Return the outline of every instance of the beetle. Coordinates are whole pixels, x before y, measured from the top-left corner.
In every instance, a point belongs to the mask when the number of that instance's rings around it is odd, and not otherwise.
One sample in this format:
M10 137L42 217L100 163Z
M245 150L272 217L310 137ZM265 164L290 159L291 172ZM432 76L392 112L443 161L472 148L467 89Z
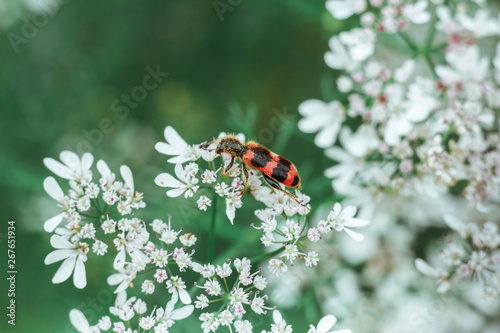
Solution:
M203 144L199 147L206 150L212 143L216 142L215 153L218 155L225 153L231 156L231 160L227 167L222 169L224 175L231 169L236 158L242 159L242 170L245 177L244 187L240 194L241 195L245 192L248 185L249 175L247 167L260 171L264 179L272 188L280 191L286 194L292 198L299 204L303 206L295 196L282 188L280 184L296 189L300 188L300 177L296 167L287 159L274 153L258 143L251 141L244 144L231 134L213 141Z

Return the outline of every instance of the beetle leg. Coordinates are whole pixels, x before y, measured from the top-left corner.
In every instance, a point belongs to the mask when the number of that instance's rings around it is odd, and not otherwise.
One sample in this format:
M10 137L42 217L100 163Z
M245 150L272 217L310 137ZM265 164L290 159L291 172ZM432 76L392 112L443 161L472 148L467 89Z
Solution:
M242 194L246 191L248 184L249 178L249 174L245 164L242 160L242 167L243 173L245 177L244 186L243 190L240 192L239 196L244 195Z
M306 207L306 206L299 202L296 196L283 189L282 188L280 184L275 180L267 175L263 173L262 172L263 177L266 181L271 187L273 189L279 190L280 191L291 197L293 199L300 205L304 207Z
M226 174L232 167L234 163L235 157L236 156L232 156L231 159L230 163L228 165L224 170L224 167L222 171L223 175L227 175Z

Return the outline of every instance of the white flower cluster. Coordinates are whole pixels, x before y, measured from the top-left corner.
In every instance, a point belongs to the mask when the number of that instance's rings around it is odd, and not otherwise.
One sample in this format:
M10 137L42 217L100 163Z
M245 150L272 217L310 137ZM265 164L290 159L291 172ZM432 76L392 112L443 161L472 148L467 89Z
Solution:
M184 198L191 198L201 189L210 189L213 193L205 193L200 195L196 201L199 209L205 211L212 205L212 201L222 197L226 207L226 214L231 223L234 223L236 209L243 207L240 193L244 188L244 180L239 163L235 163L225 176L220 172L222 167L215 169L213 161L217 157L213 149L202 149L199 145L190 145L170 126L166 126L164 133L166 142L158 142L155 147L160 153L172 156L168 161L175 164L175 174L177 178L168 173L162 173L155 178L155 182L158 186L172 188L165 193L170 197L176 197L184 194ZM261 180L254 172L250 171L249 187L252 194L256 199L269 205L273 205L282 211L286 209L287 214L291 216L297 213L303 215L310 211L310 207L306 204L311 199L297 191L297 196L302 205L300 205L289 197L262 184ZM204 169L200 174L200 159L209 163L210 168ZM231 157L226 154L222 154L225 167L230 163ZM236 136L240 141L245 142L245 137L241 134ZM226 133L221 133L218 137L223 137ZM181 163L190 162L184 167Z
M256 210L255 214L261 222L260 226L252 225L264 233L261 239L262 244L267 247L278 244L283 246L274 252L283 254L269 261L269 267L274 274L280 275L288 270L287 260L291 266L297 258L303 259L306 266L311 267L316 265L318 261L318 254L314 251L305 252L303 242L306 238L315 243L321 238L321 234L325 234L332 230L340 231L345 230L354 240L361 241L364 237L348 228L367 225L369 221L353 218L357 210L352 206L342 210L340 204L336 204L328 219L320 221L317 226L306 230L307 225L305 217L310 212L309 197L302 193L296 192L297 201L280 191L275 190L263 184L261 178L254 172L250 170L249 188L252 195L268 207ZM240 193L244 186L240 166L236 162L226 176L222 175L221 166L216 171L212 161L217 157L212 150L205 150L196 145L188 145L172 127L167 126L164 133L166 142L157 143L156 149L165 154L176 156L168 160L176 162L175 169L176 178L168 173L163 173L157 176L155 180L156 184L163 187L173 187L166 194L171 197L177 197L184 193L185 198L192 198L201 186L195 185L201 183L213 193L205 195L201 194L197 200L198 208L204 212L213 203L209 196L216 200L222 196L225 200L227 217L233 225L236 208L242 208L242 203ZM200 166L194 162L201 158L209 163L212 169L205 169L199 176ZM231 157L223 153L224 167L230 163ZM244 142L244 135L238 135L239 140ZM185 167L179 162L189 162ZM219 137L223 137L226 133L221 133ZM175 146L183 149L171 149Z
M486 297L494 300L498 297L500 290L500 232L498 226L491 222L486 222L480 227L475 223L466 223L454 216L450 215L445 215L445 220L449 227L453 229L461 239L457 242L449 242L445 248L441 251L437 259L444 264L439 268L434 268L422 259L416 259L415 264L418 270L423 274L437 279L438 283L438 291L443 294L462 280L469 279L482 281L484 294Z
M74 285L78 288L83 288L87 285L85 264L90 248L95 255L108 255L108 245L113 243L116 253L113 262L113 268L116 272L107 279L108 284L116 287L117 296L115 306L110 308L110 312L122 321L112 322L108 316L104 316L97 325L91 326L80 310L74 309L70 312L71 323L81 332L98 332L111 329L115 332L127 332L128 323L135 315L139 315L138 325L141 329L148 330L154 328L155 332L167 332L176 320L187 318L194 310L190 296L181 277L173 273L171 264L175 263L180 273L184 272L193 265L191 257L195 250L188 253L186 249L196 244L196 237L188 233L180 235L180 231L172 230L170 218L168 224L157 218L150 225L157 238L158 245L150 241L150 234L144 221L133 216L135 211L145 207L141 193L135 192L132 174L128 166L121 166L120 170L123 180L119 180L104 161L100 160L96 164L100 177L97 182L93 182L93 174L91 170L93 156L88 152L81 157L69 151L63 151L60 155L60 162L50 158L44 159L45 165L59 177L69 180L69 190L66 196L55 178L47 177L44 182L44 187L47 193L58 202L63 211L45 222L44 227L46 231L55 233L51 238L51 244L56 250L48 254L45 260L46 265L63 260L52 281L54 284L64 282L73 274ZM139 273L146 273L148 267L157 268L153 278L144 280L140 288L144 295L153 294L157 285L164 285L163 290L170 294L170 300L165 308L156 307L149 316L145 316L146 302L133 296L127 300L126 289L132 286ZM184 306L174 309L179 299ZM176 241L181 243L180 247L171 248Z
M331 328L336 324L337 320L336 316L331 315L327 315L320 320L317 326L310 325L310 329L306 333L351 333L352 330L346 329L331 331ZM290 333L294 332L292 326L287 324L278 310L273 310L273 318L274 322L271 326L271 331L262 330L261 333L273 333L277 332ZM249 333L252 331L245 331L245 333Z
M142 220L132 217L133 211L145 207L142 197L142 193L135 192L133 178L130 170L126 165L120 168L123 181L116 179L116 175L112 173L106 163L101 160L96 163L100 176L98 183L93 182L93 174L90 169L93 162L93 156L89 153L84 154L81 159L74 152L64 151L60 155L60 162L51 158L44 158L44 164L56 175L69 181L70 188L66 196L55 178L51 177L46 178L43 185L47 193L58 202L63 211L45 222L44 227L46 231L55 233L51 239L51 244L56 250L48 255L44 261L47 265L64 260L53 279L53 283L60 283L65 281L73 274L74 285L78 288L84 288L86 284L86 276L84 263L87 259L87 254L91 248L96 255L105 255L108 251L108 245L99 239L106 234L115 234L113 241L118 251L114 265L116 269L122 268L125 263L127 252L132 263L140 267L144 267L148 260L147 256L141 252L141 248L149 236L143 225ZM64 221L64 226L57 227Z
M97 333L110 330L117 333L133 333L139 331L127 328L129 322L137 315L140 329L145 331L154 330L155 333L169 333L169 328L174 325L176 320L181 320L190 316L194 309L194 305L187 305L180 308L174 309L175 304L174 300L169 301L164 308L155 306L150 314L146 316L147 305L144 301L136 297L127 298L126 292L122 291L117 296L114 306L110 307L110 313L120 319L120 321L112 322L109 316L103 316L96 325L90 325L87 319L81 311L73 308L70 312L70 320L72 324L79 332L86 333Z
M237 333L248 332L252 332L253 327L250 321L242 319L249 309L258 315L265 315L270 308L266 306L267 296L260 293L267 288L267 280L257 271L252 274L250 260L246 258L241 259L237 258L231 263L229 260L222 265L215 265L209 264L196 266L195 270L201 274L206 281L202 284L197 284L198 288L202 289L205 293L198 296L195 302L195 308L204 309L210 305L222 302L223 304L217 306L218 311L210 312L204 312L199 317L202 323L201 327L205 333L218 331L219 326L228 326L231 332L233 327ZM228 282L234 280L232 287L228 288ZM235 278L233 272L237 275Z
M126 166L121 166L120 171L123 180L118 179L102 159L95 164L101 177L94 182L92 170L93 156L88 152L81 157L64 150L60 155L61 162L46 157L44 164L57 175L69 181L69 188L66 195L54 177L45 178L44 185L46 192L59 203L62 212L44 223L45 231L54 232L50 243L56 250L47 255L45 264L64 261L53 278L53 283L61 283L73 275L74 284L78 289L86 286L86 263L89 252L102 256L115 251L112 268L116 271L108 277L107 283L115 287L116 301L109 311L117 320L104 315L95 325L91 325L79 309L70 310L70 321L79 332L97 332L111 330L115 332L138 332L133 327L146 331L168 332L176 321L187 318L197 309L205 309L213 303L223 302L223 307L199 315L202 329L207 332L226 326L238 332L252 332L252 323L243 317L248 310L257 315L265 315L272 308L266 305L268 296L263 293L267 286L267 280L258 271L252 272L250 260L246 258L229 261L221 265L201 264L193 261L197 236L173 228L170 215L167 223L157 218L149 224L134 215L137 210L145 207L141 193L135 191L131 170ZM363 237L348 228L368 224L353 217L356 211L352 206L342 210L338 203L327 219L308 231L308 235L302 233L305 229L305 216L310 210L307 196L297 192L299 204L279 191L272 193L253 173L250 181L251 193L259 200L265 202L268 208L257 211L258 216L269 215L273 221L284 219L284 226L267 231L283 237L271 241L286 244L278 251L264 255L261 260L283 252L281 257L270 261L282 262L286 258L291 263L300 256L304 257L307 266L317 265L317 254L313 251L301 253L302 240L318 241L322 234L332 230L345 231L358 241ZM165 173L157 177L157 183L175 188L166 193L171 197L184 194L186 198L193 197L199 188L199 181L213 190L213 197L225 197L227 214L232 223L235 216L235 209L241 207L240 192L243 186L237 166L228 175L230 186L221 178L218 171L208 169L198 178L199 165L194 162L202 155L212 162L211 152L188 146L171 127L166 127L167 141L183 148L175 151L175 162L186 162L186 166L176 163L175 169L178 179ZM160 293L170 299L165 307L154 306L147 315L149 294ZM188 292L185 281L194 273L206 281ZM140 291L144 298L126 294L140 277ZM206 210L211 202L205 195L197 199L201 210ZM330 315L320 326L331 327L335 322ZM198 289L203 291L192 306L192 297ZM301 226L293 219L297 216L302 218ZM234 281L233 287L228 288L229 281ZM108 250L111 244L114 251Z
M441 5L441 1L396 1L369 0L345 1L327 0L327 8L337 20L359 15L360 26L332 37L329 42L331 50L325 54L325 62L331 68L345 71L337 80L337 86L343 97L334 101L307 100L298 107L303 118L299 122L299 128L306 133L317 133L315 141L337 164L325 172L326 176L332 178L334 190L350 198L364 196L373 201L385 194L396 193L407 196L413 193L436 193L446 188L451 193L460 194L483 211L487 202L500 202L500 136L498 132L498 110L500 106L500 42L493 58L484 55L478 43L480 39L491 38L498 40L500 26L496 18L491 18L488 9L468 1L459 1L452 7ZM396 65L377 59L378 45L383 44L379 38L384 34L390 34L408 48L409 59L395 61ZM423 45L418 45L407 31L412 24L429 24L428 32ZM340 146L334 145L338 137Z
M315 300L324 308L333 309L356 331L407 332L498 331L498 321L489 317L498 311L498 252L498 204L500 200L500 134L499 130L500 58L498 7L496 3L486 1L326 0L326 7L336 20L350 19L345 25L351 30L338 33L330 39L324 61L337 75L335 91L329 92L326 83L323 98L306 100L299 105L299 130L315 134L314 143L334 161L324 174L331 179L334 192L343 196L343 206L354 205L360 209L358 216L372 221L372 226L365 234L366 240L355 248L341 242L331 250L329 266L320 255L325 270L311 276L304 269L279 281L269 278L270 300L281 306L297 306L302 303L300 286L314 283L317 291ZM450 227L460 235L462 229L451 225L438 224L446 213L467 216L472 220L492 222L468 227L470 234L446 245L439 256L428 258L433 267L418 258L416 270L414 258L434 244L433 237L441 227ZM447 294L436 294L436 287L422 278L421 272L438 280L438 290ZM456 297L459 286L465 286L462 294ZM485 296L496 301L485 303Z
M363 241L363 236L349 228L369 225L369 221L361 219L355 218L356 208L351 205L343 209L337 202L329 213L327 219L318 221L316 226L306 229L305 219L300 219L299 222L288 218L287 213L276 209L276 206L255 211L256 216L261 220L260 226L253 227L260 230L264 233L260 239L265 248L277 244L283 245L276 251L283 253L277 257L269 261L269 268L271 272L278 276L282 274L288 270L287 260L292 267L296 259L303 259L307 267L316 266L319 260L317 252L313 250L305 252L306 245L302 243L306 239L313 243L317 242L325 235L334 230L339 232L344 231L356 241Z

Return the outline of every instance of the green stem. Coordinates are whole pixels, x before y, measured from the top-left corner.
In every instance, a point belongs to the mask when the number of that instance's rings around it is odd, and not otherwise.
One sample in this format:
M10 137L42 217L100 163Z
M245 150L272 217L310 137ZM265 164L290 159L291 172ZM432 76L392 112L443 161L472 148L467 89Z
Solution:
M406 44L411 51L415 54L418 54L419 50L419 49L409 36L403 31L399 31L398 34Z
M435 80L439 79L439 78L435 71L435 65L430 56L427 52L424 56L424 58L429 68L430 69L433 76Z
M435 26L436 24L436 20L437 16L436 15L432 15L431 23L430 24L430 28L427 35L425 43L425 50L429 50L431 49L431 45L435 35L436 30Z
M250 258L251 263L254 264L263 261L263 260L271 258L280 253L284 250L284 248L283 246L271 252L261 254L254 257Z
M214 257L215 249L215 228L216 222L217 202L218 196L215 192L214 194L213 203L212 209L211 222L209 233L208 246L208 261L209 263L213 261Z
M421 52L433 75L434 79L438 79L438 77L435 71L435 65L433 61L432 62L431 54L433 51L431 48L432 43L435 35L436 29L435 27L436 23L437 16L433 14L432 18L429 31L427 35L424 48Z

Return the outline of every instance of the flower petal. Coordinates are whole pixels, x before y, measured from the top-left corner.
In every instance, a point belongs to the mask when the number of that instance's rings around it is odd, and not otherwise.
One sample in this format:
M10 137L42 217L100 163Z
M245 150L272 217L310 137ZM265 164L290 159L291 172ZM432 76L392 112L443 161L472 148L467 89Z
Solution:
M126 184L130 187L133 193L134 190L134 182L132 173L129 167L125 165L122 165L120 168L120 172Z
M191 298L189 294L186 290L182 289L180 289L178 290L180 301L183 303L187 305L187 304L191 304Z
M111 173L111 171L109 167L105 161L101 160L100 159L97 163L97 168L102 178L107 178Z
M194 310L194 306L192 305L188 305L183 307L172 311L170 316L169 319L176 320L181 320L186 318L190 316Z
M327 65L331 68L339 70L346 69L349 62L355 63L347 54L346 48L340 41L338 37L335 36L329 39L329 44L331 51L326 52L324 56L324 60Z
M275 323L275 324L279 324L283 320L281 314L278 310L274 310L273 313L273 319Z
M74 254L74 250L70 249L66 249L64 250L56 250L52 252L47 255L44 261L45 265L49 265L53 263L58 262L67 258Z
M230 204L226 206L226 214L232 225L233 223L234 225L235 211L235 206L231 204Z
M167 155L177 155L182 154L183 150L177 147L176 147L164 142L159 142L155 144L155 149L160 153Z
M164 136L168 144L169 142L173 147L178 147L183 150L189 145L185 142L185 141L177 132L174 128L170 126L166 126L166 127L164 131Z
M186 183L187 183L184 170L182 164L179 163L175 165L175 173L177 177L181 182Z
M65 164L71 169L74 171L81 171L81 162L79 156L75 153L71 151L62 151L60 154L60 160Z
M91 168L94 158L92 154L88 152L86 153L84 153L81 159L81 166L82 170L88 170Z
M361 234L344 227L343 230L354 240L358 242L361 242L364 238L365 237Z
M349 1L328 0L325 5L327 9L335 19L339 20L343 20L347 18L348 18L354 14L354 10L352 5L347 2Z
M312 117L316 115L320 115L320 116L324 113L327 108L327 104L324 102L320 100L316 99L312 99L304 101L298 106L298 110L300 114L304 117Z
M345 227L361 227L370 224L370 221L368 220L356 218L350 218L345 221L344 224Z
M46 192L55 200L61 203L64 197L64 194L60 186L57 182L54 177L46 177L44 181L43 186Z
M183 194L186 190L185 188L179 188L177 189L173 189L166 192L167 196L172 197L177 197Z
M345 150L339 147L332 147L330 148L325 150L325 155L330 158L338 162L348 162L352 161L352 157L348 154L347 154Z
M437 270L431 266L425 261L422 259L419 258L415 259L415 265L418 271L424 275L432 277L437 277L438 275Z
M88 321L80 310L76 309L72 309L69 314L70 321L73 326L75 327L78 332L85 333L90 332L90 326Z
M77 258L74 272L73 277L73 282L76 288L81 289L82 289L86 286L87 282L86 277L86 273L85 266L82 260L79 260L79 258Z
M327 148L331 146L335 143L340 127L340 123L336 122L325 127L321 130L319 131L314 140L316 145L321 148Z
M47 232L53 232L59 224L60 224L64 217L64 212L61 213L47 220L44 224L44 230Z
M52 280L53 284L61 283L67 280L71 275L75 266L76 258L76 256L72 256L63 261L63 262L57 271Z
M358 209L354 206L351 205L346 207L342 210L342 216L347 219L350 218L351 218L356 214L357 210Z
M65 237L58 235L53 235L50 240L50 242L51 246L57 249L72 249L72 243L68 241Z
M119 251L116 256L113 263L113 268L116 270L122 269L124 267L125 263L125 249L123 249Z
M171 313L174 309L176 303L171 300L166 304L165 310L165 314L167 314Z
M461 220L454 216L450 214L445 214L443 217L447 225L454 230L460 233L465 229L465 223Z
M185 184L181 182L168 173L161 173L154 180L157 185L163 187L173 187L177 188L186 186L185 185Z
M317 332L320 333L325 333L333 327L337 321L337 319L335 316L331 315L326 315L320 320L317 326Z
M166 161L173 164L184 163L193 159L190 157L192 156L185 154L177 156L176 156L169 159Z

